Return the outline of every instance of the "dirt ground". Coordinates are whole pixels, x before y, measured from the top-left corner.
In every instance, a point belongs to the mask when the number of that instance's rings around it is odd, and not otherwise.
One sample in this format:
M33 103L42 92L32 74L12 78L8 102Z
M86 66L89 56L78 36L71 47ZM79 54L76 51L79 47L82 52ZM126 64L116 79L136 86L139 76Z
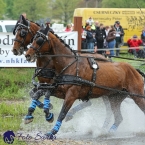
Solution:
M51 140L37 141L31 141L26 143L29 145L145 145L145 133L137 133L139 134L131 135L118 135L116 136L115 134L109 135L103 135L96 138L93 138L91 134L81 136L77 135L73 135L67 134L69 135L64 135L64 138L60 137L59 139L59 136L56 140L52 141Z

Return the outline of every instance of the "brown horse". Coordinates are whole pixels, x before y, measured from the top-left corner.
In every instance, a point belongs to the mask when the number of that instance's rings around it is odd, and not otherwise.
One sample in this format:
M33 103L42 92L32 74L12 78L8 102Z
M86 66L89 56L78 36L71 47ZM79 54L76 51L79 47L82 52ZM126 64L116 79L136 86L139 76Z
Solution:
M22 55L33 38L36 33L40 28L41 27L37 24L31 21L26 20L26 19L21 15L16 26L15 27L14 34L16 34L16 35L12 51L13 51L14 55ZM48 67L49 69L54 69L54 66L52 60L49 64L48 61L51 58L48 56L43 56L43 58L40 58L42 57L37 58L36 66L37 64L37 70L41 70L41 74L37 75L35 76L37 76L40 83L51 83L51 81L54 75L53 74L51 75L52 72L49 73ZM47 95L44 97L49 98L47 90L41 89L36 89L36 87L35 87L31 90L30 94L32 95L30 95L35 101L34 103L33 101L28 110L28 113L25 119L25 124L29 123L34 120L33 119L32 113L33 113L36 107L36 105L41 108L43 108L43 104L39 101L39 99L43 94ZM89 101L87 102L85 102L73 108L72 109L67 115L66 118L67 121L71 119L76 112L86 107L91 105L91 102ZM103 127L106 128L109 123L110 117L109 113L111 109L108 103L109 103L108 100L107 96L104 96L103 99L104 103L105 103L107 115ZM80 55L86 56L90 55L95 57L98 58L102 59L106 61L106 60L102 55L96 54L82 54ZM48 117L45 119L49 122L51 122L51 119L47 119ZM47 102L44 102L45 106L47 106L46 103ZM43 67L46 66L45 68ZM42 76L44 75L45 77ZM48 116L47 114L46 116Z
M93 69L91 68L87 58L76 55L64 42L55 35L49 32L49 27L45 28L47 29L42 29L36 34L32 44L29 49L26 53L26 60L31 61L37 54L39 57L39 53L43 54L48 52L52 58L55 68L56 73L59 74L56 78L55 82L59 84L58 88L54 92L56 97L64 99L64 102L58 118L56 123L54 127L50 132L46 134L49 138L53 138L55 134L59 131L61 124L67 113L77 98L78 99L85 100L87 95L91 90L90 98L97 98L102 96L107 95L111 103L115 95L117 97L116 102L120 102L115 104L117 106L111 105L113 112L117 118L113 126L112 127L113 129L117 128L120 123L118 120L122 118L121 114L119 110L115 110L115 107L119 108L122 101L129 95L143 112L145 113L145 107L144 90L144 82L142 77L137 70L127 63L121 63L103 62L97 61L99 68L95 74ZM95 81L92 84L92 74Z

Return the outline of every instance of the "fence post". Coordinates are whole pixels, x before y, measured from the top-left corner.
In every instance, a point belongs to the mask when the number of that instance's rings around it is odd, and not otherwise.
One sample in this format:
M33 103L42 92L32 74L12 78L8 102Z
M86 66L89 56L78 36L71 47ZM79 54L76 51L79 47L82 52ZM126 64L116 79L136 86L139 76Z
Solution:
M74 31L77 31L78 33L78 51L81 51L81 40L82 26L82 17L74 17Z

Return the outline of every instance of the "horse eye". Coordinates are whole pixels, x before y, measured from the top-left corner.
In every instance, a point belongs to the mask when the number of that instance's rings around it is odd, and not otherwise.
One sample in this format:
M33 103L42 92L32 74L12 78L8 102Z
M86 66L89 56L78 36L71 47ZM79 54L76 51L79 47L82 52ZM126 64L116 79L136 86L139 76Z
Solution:
M42 37L39 37L36 41L36 42L40 47L44 41Z
M23 29L20 31L20 37L25 37L27 33L27 31Z

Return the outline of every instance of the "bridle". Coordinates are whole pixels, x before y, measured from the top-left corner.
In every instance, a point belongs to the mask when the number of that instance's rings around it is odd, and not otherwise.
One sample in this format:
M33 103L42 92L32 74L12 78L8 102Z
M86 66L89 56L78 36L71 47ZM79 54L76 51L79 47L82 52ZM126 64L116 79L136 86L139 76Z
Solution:
M18 33L16 32L20 30L20 32L19 36L24 39L22 41L16 38L13 40L16 41L21 44L21 46L25 47L24 48L24 51L27 51L28 50L26 45L25 44L26 37L29 32L30 32L30 33L32 36L33 38L34 35L30 29L30 23L31 22L27 21L28 22L28 26L25 25L21 23L18 23L16 27L15 34ZM32 41L33 40L30 40L30 44Z
M48 45L50 43L50 39L48 39L49 30L47 34L48 35L46 35L39 31L37 31L37 32L33 39L34 41L35 39L36 43L39 47L37 48L32 45L29 47L32 48L37 54L41 51L40 50L46 41L47 43L48 41Z

